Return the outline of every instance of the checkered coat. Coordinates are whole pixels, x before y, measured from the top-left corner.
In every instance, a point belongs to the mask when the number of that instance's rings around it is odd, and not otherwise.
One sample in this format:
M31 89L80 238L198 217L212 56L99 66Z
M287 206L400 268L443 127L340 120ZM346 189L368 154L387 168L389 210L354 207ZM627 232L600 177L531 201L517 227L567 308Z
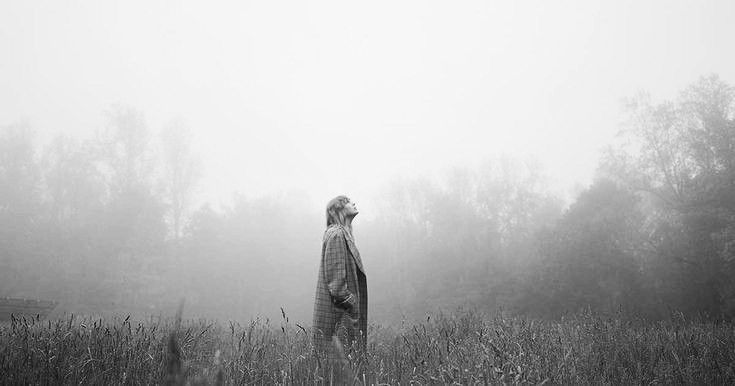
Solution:
M359 253L351 236L344 227L336 224L327 228L323 237L322 251L314 304L313 321L314 341L317 352L333 359L341 357L351 349L364 348L366 344L367 320L367 288L366 277ZM357 320L357 324L350 320ZM342 346L335 350L335 346Z

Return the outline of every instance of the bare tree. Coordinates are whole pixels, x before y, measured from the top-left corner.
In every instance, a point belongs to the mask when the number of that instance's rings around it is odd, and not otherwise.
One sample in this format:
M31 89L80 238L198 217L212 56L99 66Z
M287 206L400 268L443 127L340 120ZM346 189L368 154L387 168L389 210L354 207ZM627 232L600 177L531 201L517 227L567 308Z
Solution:
M180 239L186 216L191 207L191 202L198 182L200 178L200 160L191 150L191 132L181 119L175 119L162 131L164 171L162 183L166 202L169 207L168 214L172 236L176 240Z

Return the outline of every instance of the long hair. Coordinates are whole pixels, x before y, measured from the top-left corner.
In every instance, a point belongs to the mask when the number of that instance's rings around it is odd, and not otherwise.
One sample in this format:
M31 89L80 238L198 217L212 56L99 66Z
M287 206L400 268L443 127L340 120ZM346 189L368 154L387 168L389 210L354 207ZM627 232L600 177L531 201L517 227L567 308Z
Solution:
M341 225L345 227L345 228L349 228L346 223L344 212L345 205L349 202L349 198L345 196L341 195L336 197L329 201L326 208L326 226L328 227L332 225ZM351 229L347 230L351 233Z

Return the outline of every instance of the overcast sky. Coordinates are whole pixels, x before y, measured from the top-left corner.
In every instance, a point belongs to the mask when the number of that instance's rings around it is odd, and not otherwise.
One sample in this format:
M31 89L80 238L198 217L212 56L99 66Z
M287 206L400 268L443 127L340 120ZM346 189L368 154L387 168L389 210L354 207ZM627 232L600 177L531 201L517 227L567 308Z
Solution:
M735 84L735 1L403 1L335 2L76 1L3 1L0 7L0 126L26 120L43 140L61 132L87 137L105 122L104 111L116 103L142 110L153 132L173 119L182 118L194 133L195 147L204 161L203 197L216 203L229 200L235 190L252 197L296 190L321 203L343 192L360 201L397 175L437 173L456 165L472 165L500 153L536 157L545 167L554 188L562 192L575 184L589 184L601 147L610 142L622 118L619 100L645 89L658 99L675 97L676 92L702 75L717 73L727 82Z

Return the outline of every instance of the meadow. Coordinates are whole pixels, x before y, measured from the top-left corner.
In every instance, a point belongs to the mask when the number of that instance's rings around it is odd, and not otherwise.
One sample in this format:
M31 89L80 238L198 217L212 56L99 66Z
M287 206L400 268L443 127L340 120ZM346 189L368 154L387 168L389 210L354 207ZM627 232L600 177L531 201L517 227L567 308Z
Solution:
M732 324L688 319L677 313L667 320L655 322L583 313L556 321L534 320L500 314L488 315L461 310L426 317L422 322L390 326L370 325L368 349L364 358L351 360L353 383L382 385L437 384L731 384L735 381L735 330ZM280 320L252 320L245 323L153 318L135 321L126 316L109 319L69 316L62 319L16 318L0 325L0 377L4 384L330 384L317 369L317 361L311 354L312 344L309 328L289 321L285 311Z

